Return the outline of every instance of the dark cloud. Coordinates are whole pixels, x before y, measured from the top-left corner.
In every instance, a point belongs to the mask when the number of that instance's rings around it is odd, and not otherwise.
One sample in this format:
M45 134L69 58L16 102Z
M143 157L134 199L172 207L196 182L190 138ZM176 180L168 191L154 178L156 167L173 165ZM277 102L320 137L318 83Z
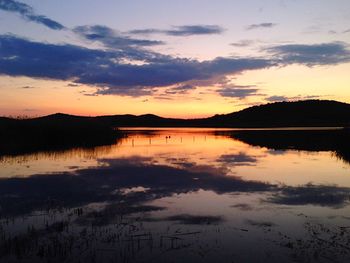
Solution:
M139 47L147 46L151 46L165 44L161 41L152 40L136 39L121 35L112 29L108 27L100 25L94 25L92 26L80 26L73 29L74 32L86 39L93 41L101 42L103 44L107 47L116 49L131 46L141 46Z
M333 43L313 44L308 45L304 44L290 44L271 47L266 49L269 52L281 60L282 63L286 64L290 64L294 63L308 65L308 66L319 65L327 65L343 63L350 61L350 52L346 43L340 42L331 42Z
M148 35L153 34L163 34L171 36L181 36L202 35L219 34L223 33L224 29L221 27L217 25L185 25L181 26L175 26L171 29L167 30L155 29L142 29L132 30L127 33L134 34Z
M254 86L247 86L233 85L231 86L225 86L217 90L217 91L221 96L226 97L234 98L243 99L247 97L252 96L259 95L258 93L259 89Z
M100 87L98 94L117 94L134 96L151 94L153 88L157 87L173 85L192 80L204 80L223 75L236 73L251 69L257 69L271 66L271 61L258 58L221 58L200 62L196 60L182 59L125 46L120 50L105 50L89 49L78 46L65 44L61 45L34 42L8 35L1 35L0 40L0 73L12 76L24 76L65 80L74 80L75 83L92 85ZM142 60L145 64L138 65L123 62L126 60Z
M94 93L89 95L91 96L96 95L111 95L113 94L118 95L122 95L136 97L151 95L153 94L155 89L151 87L137 86L123 86L125 87L113 86L114 87L109 86L111 87L100 88Z
M299 98L298 100L302 99L306 100L313 99L318 99L322 97L326 97L323 95L311 95L303 96L299 95L295 98Z
M23 89L34 89L37 87L31 86L24 86L19 88Z
M66 86L71 87L78 87L79 85L80 84L70 83Z
M245 40L241 40L237 42L232 43L229 45L236 47L245 47L253 45L256 41L255 40L251 40L247 39Z
M195 88L197 87L189 84L183 84L185 85L181 85L173 87L170 88L165 91L165 94L189 94L187 93L191 90L197 89Z
M285 96L272 95L274 96L272 96L266 97L265 100L271 102L287 101L289 98Z
M100 95L95 92L92 93L84 90L80 91L79 92L79 93L85 96L92 97L97 96Z
M311 25L313 26L309 26L304 29L306 30L303 30L302 34L313 34L323 32L324 30L321 25Z
M315 99L320 98L323 96L317 95L309 95L305 96L299 95L292 97L282 96L278 95L274 95L272 96L266 97L265 100L269 102L273 102L288 101L302 100Z
M127 33L132 34L148 35L153 34L161 34L165 31L162 30L150 28L146 29L137 29L128 31Z
M161 95L157 96L155 96L152 98L159 100L173 100L173 98L167 96Z
M183 26L179 26L175 27L176 28L172 30L168 30L167 33L168 35L177 36L183 36L198 35L217 34L221 34L224 30L220 26L214 25L187 25Z
M36 15L32 7L24 3L19 2L12 0L0 0L0 9L4 10L5 11L17 13L21 15L24 19L37 23L41 24L51 29L56 30L61 30L65 28L63 25L57 22L42 15Z
M38 111L38 109L30 108L26 108L22 110L25 112L31 112Z
M14 76L26 76L42 78L48 78L65 80L72 78L77 75L81 74L85 71L83 68L79 69L79 67L85 67L89 65L93 65L98 67L99 63L108 59L109 53L98 50L93 50L71 45L58 45L33 42L13 36L7 35L2 35L0 38L0 65L1 74L4 74Z
M192 83L209 82L215 85L212 81L221 79L226 75L239 73L250 70L267 68L278 65L284 66L294 63L309 65L330 65L350 61L350 54L344 43L336 43L313 45L293 45L275 46L264 50L270 53L271 57L262 58L244 57L218 57L212 60L202 61L191 59L173 57L144 49L144 45L153 45L147 41L120 37L108 28L97 26L91 27L80 27L79 31L84 38L96 40L109 48L104 50L100 49L90 49L79 46L67 44L52 44L35 42L9 35L0 35L0 74L12 76L24 76L38 78L46 78L60 80L68 80L76 84L85 84L97 87L97 94L113 94L133 96L152 95L158 88L175 85L175 89L168 90L172 92L183 93L190 89L185 83L190 83L194 86L199 86ZM218 93L226 97L244 98L248 96L259 95L256 86L237 86L221 85Z
M277 24L269 22L270 23L268 23L252 24L246 27L248 28L245 29L250 30L264 28L271 28L276 26Z

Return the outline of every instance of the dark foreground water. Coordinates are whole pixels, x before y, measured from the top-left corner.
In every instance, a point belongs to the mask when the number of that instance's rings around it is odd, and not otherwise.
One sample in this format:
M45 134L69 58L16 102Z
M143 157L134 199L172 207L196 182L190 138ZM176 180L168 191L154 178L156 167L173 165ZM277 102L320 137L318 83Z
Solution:
M239 131L204 129L134 129L128 131L128 136L112 145L85 149L79 148L62 151L37 152L21 155L0 157L0 262L341 262L350 262L350 150L338 131L317 131Z

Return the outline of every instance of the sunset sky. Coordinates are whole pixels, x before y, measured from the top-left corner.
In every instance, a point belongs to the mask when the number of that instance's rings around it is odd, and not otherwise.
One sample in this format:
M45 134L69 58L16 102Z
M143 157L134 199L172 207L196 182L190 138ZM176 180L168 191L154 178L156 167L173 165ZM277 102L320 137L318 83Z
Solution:
M307 99L328 99L350 102L350 0L272 0L268 1L252 0L239 1L227 0L178 0L174 1L158 0L131 0L127 1L111 0L77 0L71 1L47 0L43 1L33 0L20 1L0 0L0 115L7 116L27 115L35 116L61 112L80 115L133 114L151 113L167 117L200 117L236 111L253 105L277 101Z

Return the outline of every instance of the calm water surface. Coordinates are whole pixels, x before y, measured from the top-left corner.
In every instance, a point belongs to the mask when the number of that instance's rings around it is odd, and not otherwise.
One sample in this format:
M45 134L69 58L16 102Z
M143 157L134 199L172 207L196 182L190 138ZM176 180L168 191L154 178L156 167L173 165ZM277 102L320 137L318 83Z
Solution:
M209 129L131 129L126 131L129 135L112 145L84 149L80 148L57 152L39 152L18 156L0 156L0 262L337 262L350 262L350 164L347 152L339 146L325 145L323 140L313 140L313 130L294 139L293 131L288 131L287 137L270 136L268 140L262 135L246 135L244 131L237 131Z

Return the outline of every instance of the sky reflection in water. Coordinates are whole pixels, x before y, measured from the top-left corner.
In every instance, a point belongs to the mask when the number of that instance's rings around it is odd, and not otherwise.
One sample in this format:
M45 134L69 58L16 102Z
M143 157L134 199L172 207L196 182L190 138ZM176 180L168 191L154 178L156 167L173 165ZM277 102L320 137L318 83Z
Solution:
M1 157L0 179L1 235L12 238L18 235L24 240L23 251L17 251L13 240L1 238L1 259L18 258L18 253L34 260L50 258L59 262L62 258L73 261L79 254L81 259L107 261L111 258L117 262L147 262L152 260L158 262L212 262L220 259L224 262L282 262L303 261L326 262L345 262L349 257L348 227L350 223L349 198L350 189L349 164L346 159L331 151L316 151L296 150L300 145L290 145L292 149L260 147L255 141L254 146L244 143L251 140L228 131L204 129L163 129L142 131L136 130L129 131L129 136L115 145L98 147L91 149L74 149L61 152L37 153L14 157ZM48 248L53 235L64 248L55 254ZM78 246L86 238L86 247Z

